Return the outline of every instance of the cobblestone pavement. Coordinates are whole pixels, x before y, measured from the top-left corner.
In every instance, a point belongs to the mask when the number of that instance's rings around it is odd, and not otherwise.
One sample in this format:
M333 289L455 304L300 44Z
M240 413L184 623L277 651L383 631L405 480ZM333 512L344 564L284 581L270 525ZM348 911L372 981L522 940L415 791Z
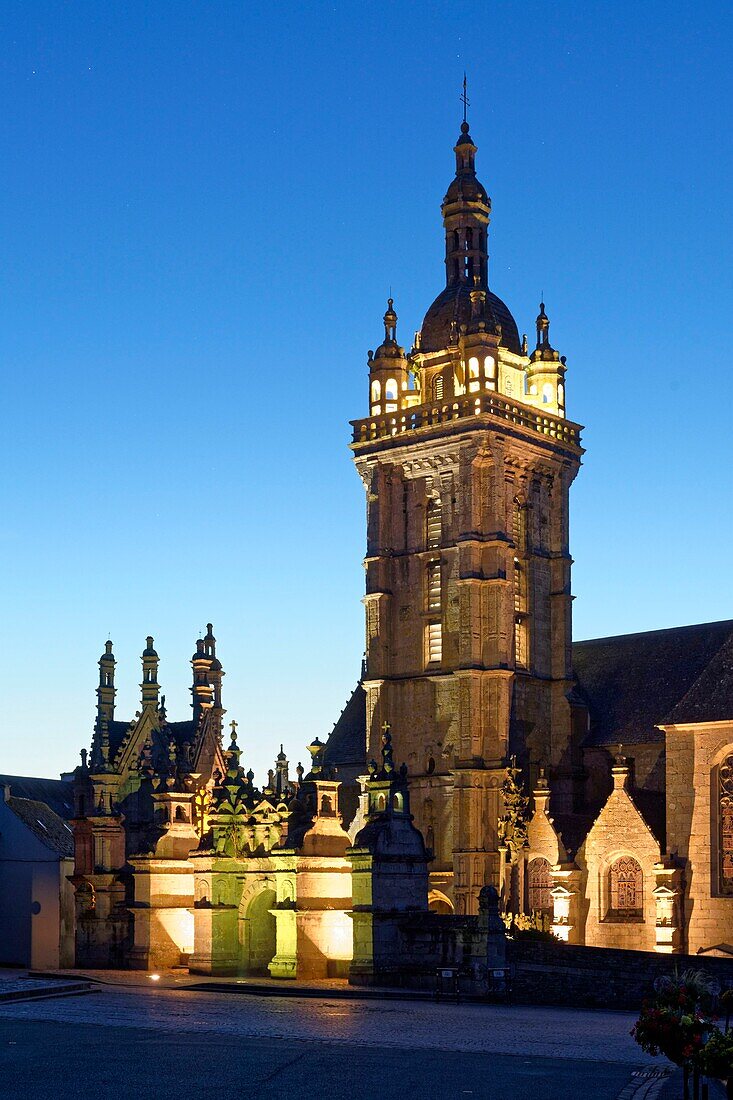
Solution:
M155 1096L157 1100L211 1096L211 1087L224 1088L228 1097L273 1098L286 1091L331 1100L412 1100L440 1100L469 1096L505 1100L567 1100L568 1096L608 1100L634 1095L632 1072L656 1064L642 1054L628 1034L634 1017L625 1013L516 1006L317 1000L303 1001L272 996L265 998L164 989L138 990L107 988L83 997L0 1005L0 1097L26 1094L56 1100L113 1095L117 1098Z
M152 989L148 992L107 989L79 999L0 1005L0 1017L153 1029L157 1031L203 1031L247 1037L264 1037L368 1045L581 1058L597 1061L640 1064L654 1062L642 1053L628 1034L635 1016L620 1012L595 1012L545 1007L407 1002L341 1001L303 1001L276 997L254 998L249 996Z

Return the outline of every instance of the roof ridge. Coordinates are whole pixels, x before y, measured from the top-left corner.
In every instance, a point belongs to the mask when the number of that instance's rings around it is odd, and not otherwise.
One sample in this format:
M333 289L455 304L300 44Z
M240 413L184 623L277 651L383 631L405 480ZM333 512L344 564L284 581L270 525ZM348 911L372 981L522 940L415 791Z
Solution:
M666 635L692 630L715 627L727 627L733 634L733 619L726 619L700 623L686 624L681 626L661 628L645 631L631 632L623 634L605 636L600 638L578 639L573 641L572 645L588 645L620 641L625 639Z

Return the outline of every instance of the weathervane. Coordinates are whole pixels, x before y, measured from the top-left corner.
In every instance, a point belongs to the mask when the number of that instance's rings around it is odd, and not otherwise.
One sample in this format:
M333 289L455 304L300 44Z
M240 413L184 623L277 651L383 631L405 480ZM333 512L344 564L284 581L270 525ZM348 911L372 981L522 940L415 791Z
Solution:
M463 87L462 93L459 98L463 104L463 122L467 123L467 109L470 104L470 102L467 96L467 78L466 73L464 70Z

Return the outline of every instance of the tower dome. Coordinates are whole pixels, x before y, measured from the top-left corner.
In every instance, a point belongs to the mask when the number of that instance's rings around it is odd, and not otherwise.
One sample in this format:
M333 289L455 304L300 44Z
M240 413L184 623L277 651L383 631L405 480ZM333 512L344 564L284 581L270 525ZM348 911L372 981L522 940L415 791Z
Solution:
M445 288L430 306L424 318L420 332L420 351L431 352L442 350L454 342L462 325L469 325L472 311L470 294L471 288L467 283L460 283ZM516 322L507 306L495 293L486 290L486 320L501 327L500 345L517 354L521 353L520 339Z

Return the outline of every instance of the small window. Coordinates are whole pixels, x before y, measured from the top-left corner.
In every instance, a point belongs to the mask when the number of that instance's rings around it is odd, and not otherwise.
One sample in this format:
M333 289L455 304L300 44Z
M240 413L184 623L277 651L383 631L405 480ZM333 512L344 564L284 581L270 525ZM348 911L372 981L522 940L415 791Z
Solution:
M433 498L428 501L426 512L426 547L428 550L440 548L442 536L442 511L440 501Z
M526 619L520 614L515 615L514 640L514 647L515 663L516 667L525 669L528 667L527 646L527 626Z
M427 572L427 611L440 611L441 607L441 564L438 560L428 563Z
M440 622L429 623L427 629L427 664L439 664L442 659L442 626Z
M385 387L385 401L397 401L398 389L396 380L392 378L387 380Z
M444 380L442 375L438 375L435 380L434 387L435 400L438 401L442 400L444 395Z
M371 399L372 403L379 402L381 398L381 386L380 381L375 379L371 385Z
M564 386L562 382L559 382L557 389L557 396L558 406L562 408L564 405Z
M491 356L486 356L484 360L484 367L486 378L494 379L496 375L496 360Z
M542 389L542 400L543 404L547 404L552 403L554 395L553 387L551 383L544 383Z

